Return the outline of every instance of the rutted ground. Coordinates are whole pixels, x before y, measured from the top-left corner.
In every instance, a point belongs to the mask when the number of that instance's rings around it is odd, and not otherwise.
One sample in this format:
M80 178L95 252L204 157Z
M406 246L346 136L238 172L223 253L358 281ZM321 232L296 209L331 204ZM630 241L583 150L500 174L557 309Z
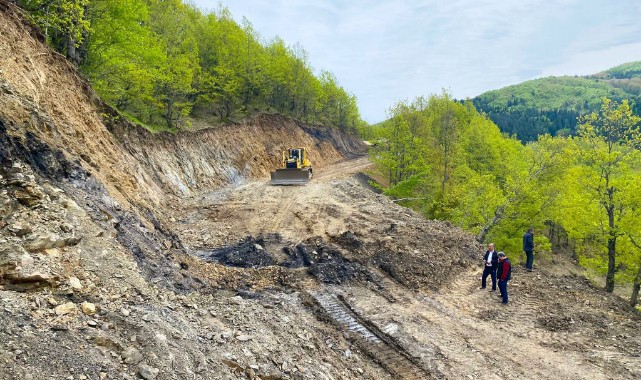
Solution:
M468 234L444 222L429 221L371 191L356 173L369 165L365 158L353 158L363 147L356 139L329 128L310 126L274 115L263 115L243 123L189 133L153 135L126 121L98 99L74 68L46 47L42 34L27 24L8 1L0 0L0 55L12 58L0 60L0 331L0 379L268 379L533 378L639 378L641 350L639 316L621 300L588 285L569 263L531 275L515 272L511 305L501 308L491 294L474 290L480 271L475 266L482 249ZM308 145L315 165L315 179L305 187L270 187L265 177L278 160L278 151L289 145Z
M281 236L277 242L266 238L263 256L271 258L270 265L288 264L294 246L304 246L312 239L334 246L349 263L358 263L365 274L335 281L335 277L319 276L312 263L308 270L318 281L298 281L295 286L318 300L319 313L334 321L337 327L361 338L352 340L361 350L368 352L367 338L371 335L390 340L395 348L411 355L413 366L435 378L587 379L634 378L641 376L641 338L637 332L641 324L641 318L620 299L595 288L581 276L579 268L563 257L549 269L544 265L539 272L529 273L515 267L511 290L511 304L502 306L494 293L478 290L481 269L471 264L470 256L481 257L482 247L468 246L461 255L456 252L470 238L440 223L424 221L417 215L372 192L350 174L368 165L365 159L345 161L332 169L321 171L309 186L301 187L271 187L266 181L250 183L196 196L178 216L176 227L186 244L203 254L231 244L246 236ZM398 378L419 378L409 370L405 375L388 368L376 352L368 353ZM352 320L338 303L355 310ZM382 251L391 251L402 259L391 256L380 257ZM222 231L203 236L192 231ZM325 307L328 297L334 297L333 306ZM362 321L369 330L361 331L357 321ZM250 249L242 252L247 257L252 256ZM256 260L256 268L265 265Z

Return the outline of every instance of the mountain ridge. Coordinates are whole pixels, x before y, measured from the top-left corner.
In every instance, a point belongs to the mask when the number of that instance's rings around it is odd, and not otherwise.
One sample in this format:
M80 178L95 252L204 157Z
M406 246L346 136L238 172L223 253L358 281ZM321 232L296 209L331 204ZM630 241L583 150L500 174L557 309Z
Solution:
M498 89L484 92L471 100L478 110L485 113L498 125L502 132L516 135L522 142L533 141L541 134L564 135L573 134L576 128L576 117L597 110L600 106L602 98L606 97L616 101L628 100L632 102L635 113L641 113L641 60L622 64L595 74L583 76L552 76L530 80Z

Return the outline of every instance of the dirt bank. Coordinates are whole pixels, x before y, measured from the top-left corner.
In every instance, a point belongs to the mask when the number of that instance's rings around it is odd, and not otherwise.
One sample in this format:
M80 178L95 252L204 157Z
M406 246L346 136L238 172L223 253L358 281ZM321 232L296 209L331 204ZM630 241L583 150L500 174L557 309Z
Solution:
M428 221L365 187L357 173L370 165L356 139L329 128L305 125L279 116L264 115L241 124L176 134L152 134L121 119L98 99L77 71L45 46L39 32L24 24L18 12L5 0L0 0L0 56L11 58L0 60L0 332L0 379L404 379L638 378L641 374L640 317L621 300L591 287L568 261L532 275L515 270L511 305L501 308L493 294L475 290L480 272L476 264L483 249L469 235L446 222ZM283 148L289 145L306 145L315 163L315 177L307 187L269 187L266 176Z

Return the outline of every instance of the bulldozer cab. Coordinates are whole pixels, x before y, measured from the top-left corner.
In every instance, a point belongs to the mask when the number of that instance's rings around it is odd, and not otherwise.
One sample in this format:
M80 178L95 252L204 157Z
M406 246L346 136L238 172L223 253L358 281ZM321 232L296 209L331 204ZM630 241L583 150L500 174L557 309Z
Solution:
M306 184L312 176L312 172L311 163L308 158L306 148L290 148L287 150L282 152L282 167L271 173L271 183L277 185L302 184Z

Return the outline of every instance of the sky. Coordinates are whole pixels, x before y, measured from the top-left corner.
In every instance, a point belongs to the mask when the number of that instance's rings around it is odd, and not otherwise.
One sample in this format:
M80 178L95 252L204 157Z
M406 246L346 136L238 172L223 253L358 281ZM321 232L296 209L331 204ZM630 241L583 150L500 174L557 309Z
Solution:
M288 45L300 43L307 52L316 75L322 69L334 73L341 85L356 96L362 117L370 124L386 119L388 109L397 102L440 93L444 89L457 99L471 98L486 91L546 76L593 74L626 62L641 60L641 0L422 0L367 1L361 0L262 0L191 0L193 4L205 11L216 10L219 3L228 8L237 21L247 18L266 42L279 35Z

